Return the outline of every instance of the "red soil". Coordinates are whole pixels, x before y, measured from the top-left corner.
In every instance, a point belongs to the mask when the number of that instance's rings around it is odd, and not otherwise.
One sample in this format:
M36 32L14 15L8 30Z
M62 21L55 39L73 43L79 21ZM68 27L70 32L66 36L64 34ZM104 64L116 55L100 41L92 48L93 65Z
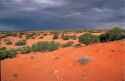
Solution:
M2 81L125 81L125 41L119 41L115 42L107 43L94 44L89 46L76 48L65 48L57 50L57 51L45 53L32 53L28 55L19 55L15 58L13 59L9 59L1 61L2 72ZM83 65L78 62L78 59L83 56L87 56L91 57L91 61L87 64Z

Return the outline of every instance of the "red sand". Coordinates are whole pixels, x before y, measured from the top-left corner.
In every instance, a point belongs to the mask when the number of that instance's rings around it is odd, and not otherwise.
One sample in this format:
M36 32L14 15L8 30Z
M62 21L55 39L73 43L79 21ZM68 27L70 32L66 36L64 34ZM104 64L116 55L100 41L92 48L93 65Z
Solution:
M56 51L47 53L35 53L23 55L19 55L16 57L17 58L4 60L1 62L2 66L2 81L125 81L125 41L116 41L118 42L104 43L96 44L85 47L75 48L66 48L60 49ZM78 59L83 56L89 56L91 57L91 61L87 64L84 65L80 64L79 65Z

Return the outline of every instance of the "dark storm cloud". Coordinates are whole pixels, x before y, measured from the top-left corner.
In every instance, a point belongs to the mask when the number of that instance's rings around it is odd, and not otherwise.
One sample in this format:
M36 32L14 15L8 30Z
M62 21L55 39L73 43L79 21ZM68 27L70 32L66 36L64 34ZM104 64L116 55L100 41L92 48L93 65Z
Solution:
M20 29L18 30L22 29L47 28L72 27L92 27L102 25L115 24L124 25L125 21L125 0L0 0L0 29Z

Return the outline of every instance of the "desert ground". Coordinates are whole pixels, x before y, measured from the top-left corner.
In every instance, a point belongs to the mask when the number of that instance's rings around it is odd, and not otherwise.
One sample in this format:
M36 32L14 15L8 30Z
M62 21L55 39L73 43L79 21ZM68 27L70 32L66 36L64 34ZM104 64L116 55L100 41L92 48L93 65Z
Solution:
M10 58L2 60L1 61L1 81L125 81L125 40L121 40L105 42L101 43L100 42L88 45L82 44L81 45L76 37L76 39L72 39L66 40L61 39L61 33L57 39L53 39L53 34L49 32L42 33L40 32L39 34L35 34L31 39L27 39L26 41L26 45L30 46L35 43L39 41L54 41L58 42L62 45L66 43L72 42L74 44L71 46L63 48L63 47L51 52L32 52L25 54L20 54L22 53L17 54L15 58ZM1 34L0 40L1 42L0 47L13 48L17 48L21 46L15 46L15 42L21 39L25 39L25 35L31 33L26 33L22 35L11 36L3 37ZM69 36L75 36L77 37L84 33L75 33L70 32L65 34ZM8 40L13 41L11 45L4 44L5 40ZM93 34L97 36L105 32L95 32L91 34ZM75 45L79 45L80 46L75 46Z

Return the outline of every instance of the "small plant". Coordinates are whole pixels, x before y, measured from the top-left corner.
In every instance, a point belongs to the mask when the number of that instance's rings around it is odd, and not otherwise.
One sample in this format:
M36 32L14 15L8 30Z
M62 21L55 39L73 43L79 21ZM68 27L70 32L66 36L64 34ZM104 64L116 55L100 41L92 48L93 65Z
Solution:
M80 42L79 44L75 44L74 47L81 47L81 46Z
M68 47L73 46L73 42L71 41L69 42L68 42L62 45L62 47Z
M90 44L97 42L99 42L100 41L98 36L93 35L89 33L88 33L81 35L79 38L79 42L87 45Z
M12 42L10 40L6 40L5 43L7 45L12 45Z
M26 41L24 40L20 40L16 42L15 45L18 46L22 46L26 44Z
M68 40L73 39L71 40L76 40L76 36L69 36L65 35L61 38L64 40Z
M53 51L59 48L59 44L54 42L39 42L37 43L32 45L31 50L36 52L37 51Z
M16 73L14 74L13 75L14 78L18 78L18 74Z
M53 39L58 39L59 38L59 34L58 33L54 33Z
M8 49L7 52L8 54L8 58L12 58L16 57L16 50L14 49Z
M30 53L31 52L31 48L28 46L25 46L21 47L15 50L18 51L16 52L23 54Z
M33 39L36 34L37 33L29 33L31 34L26 34L25 37L27 39Z
M0 47L0 50L6 50L8 48L4 47Z
M0 50L0 60L2 60L6 58L8 58L8 54L6 50Z
M90 61L91 60L90 57L86 56L82 56L84 57L80 57L78 60L79 63L83 65L88 64Z
M43 39L45 37L41 36L40 35L39 39Z

